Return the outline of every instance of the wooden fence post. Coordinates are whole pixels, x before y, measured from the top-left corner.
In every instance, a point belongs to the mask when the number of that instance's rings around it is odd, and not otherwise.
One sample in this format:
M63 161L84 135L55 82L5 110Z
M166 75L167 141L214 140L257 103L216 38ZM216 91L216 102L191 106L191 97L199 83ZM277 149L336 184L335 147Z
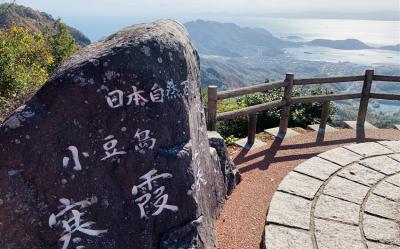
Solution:
M363 129L365 123L370 95L372 83L374 72L375 71L371 69L367 69L365 73L365 77L363 86L362 91L362 96L360 102L359 110L357 120L357 128L359 128Z
M318 132L321 133L325 133L325 131L326 127L330 112L330 101L325 101L327 102L323 102L322 107L321 119L319 128Z
M279 128L279 132L277 137L283 139L287 131L289 119L290 111L290 101L292 93L293 86L294 74L290 73L287 73L285 79L286 86L285 87L283 99L284 100L286 101L286 105L282 107L281 111L281 115Z
M209 85L211 86L208 86L208 95L207 114L207 118L208 130L211 131L216 131L217 113L217 86L213 85Z
M249 115L248 126L248 135L247 144L249 145L253 145L255 141L256 132L257 124L257 114L255 113L256 114L251 114Z

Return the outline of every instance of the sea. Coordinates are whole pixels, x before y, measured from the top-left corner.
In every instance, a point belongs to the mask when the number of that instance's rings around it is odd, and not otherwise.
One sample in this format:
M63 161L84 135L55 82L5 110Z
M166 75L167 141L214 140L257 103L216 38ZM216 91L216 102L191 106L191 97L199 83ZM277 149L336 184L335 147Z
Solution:
M259 27L267 30L277 37L288 40L295 41L310 41L314 39L328 39L332 40L357 39L376 49L351 50L344 50L313 46L306 46L298 48L287 48L286 53L295 58L302 60L331 62L335 63L342 62L349 62L362 65L369 67L381 66L397 68L400 72L400 51L394 51L377 49L383 46L400 44L400 21L357 20L329 19L310 19L288 18L254 17L214 17L208 19L221 22L232 22L244 27ZM399 101L381 101L377 107L370 106L370 110L378 112L392 112L400 110L400 105Z
M311 46L306 46L298 48L287 48L285 53L297 59L313 61L340 62L349 62L366 66L367 67L381 66L394 67L400 69L400 51L393 51L378 49L379 47L383 46L400 44L400 21L358 20L334 19L281 18L271 17L251 17L207 16L204 20L235 23L243 27L254 27L263 28L267 30L277 37L288 40L297 41L310 41L314 39L329 39L333 40L354 39L358 39L376 49L352 50L342 50L323 47ZM72 19L67 21L83 30L93 41L105 37L123 27L136 23L152 21L151 16L147 19L131 18L124 18L116 19L111 22L104 20L96 20L90 19L84 20ZM381 102L379 108L374 108L375 111L397 111L400 107L397 102ZM198 17L177 18L182 23L197 19Z
M223 22L232 22L241 26L252 27L259 27L267 30L277 37L288 40L297 41L310 41L314 39L328 39L332 40L357 39L376 49L383 46L400 44L400 21L357 20L329 19L311 19L289 18L255 17L212 17L208 19ZM288 54L298 59L315 61L338 62L349 62L367 66L385 65L390 66L400 67L400 51L393 51L378 49L354 50L343 50L312 46L307 46L299 48L292 48L285 50Z

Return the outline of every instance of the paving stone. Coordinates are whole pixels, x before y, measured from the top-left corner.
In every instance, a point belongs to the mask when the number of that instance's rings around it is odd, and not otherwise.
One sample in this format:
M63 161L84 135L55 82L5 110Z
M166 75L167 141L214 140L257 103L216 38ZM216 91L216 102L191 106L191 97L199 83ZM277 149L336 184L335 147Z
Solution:
M400 174L395 174L397 175L394 175L386 179L386 181L390 183L399 187L400 187Z
M338 175L350 180L366 185L371 186L375 185L377 182L385 177L385 175L369 168L363 166L357 163L356 163L346 167L338 173Z
M378 196L374 194L373 194L368 197L366 204L365 211L371 214L379 215L379 216L394 220L398 218L400 222L400 204L396 202L387 199L383 197Z
M351 181L337 176L333 176L329 182L325 187L323 191L323 193L328 195L346 200L359 204L361 204L366 195L369 190L369 188L365 186Z
M391 200L396 201L400 201L400 187L398 187L386 181L383 181L379 183L374 190L373 193L384 197Z
M303 198L295 196L290 194L279 192L275 192L268 211L267 222L277 223L288 226L296 227L309 230L311 202Z
M241 139L233 143L239 146L249 150L256 149L267 145L263 142L259 140L255 139L255 140L254 144L251 145L247 143L248 137Z
M322 180L325 180L342 167L338 165L330 162L324 159L318 157L314 157L304 162L295 168L294 171L300 172L304 174L309 175Z
M329 219L349 223L357 225L359 223L359 219L360 205L345 201L332 197L324 195L320 195L318 199L314 213L315 217Z
M375 142L368 142L366 143L353 144L349 145L343 147L347 149L348 149L360 155L365 156L374 156L388 154L394 153L393 152L382 145Z
M396 245L400 246L400 226L396 222L381 218L380 218L366 214L364 214L363 228L365 235L366 239L377 241L375 242L387 243Z
M365 249L361 236L360 229L356 226L344 224L332 221L328 221L320 219L315 219L315 234L318 246L319 249Z
M380 243L369 241L367 241L368 249L400 249L400 246L392 245L391 245Z
M383 173L387 175L390 175L400 171L400 162L397 161L387 156L379 156L377 157L373 157L361 160L360 164L368 167Z
M383 145L388 148L394 152L400 152L400 141L379 141L377 142Z
M344 166L362 159L362 156L359 155L355 153L340 147L323 153L318 155L318 156L322 158L338 164L342 166Z
M395 160L400 162L400 152L399 154L395 154L388 156Z
M312 125L307 125L308 129L315 131L322 132L320 133L327 132L333 132L338 130L333 127L329 125L326 125L326 126L324 130L320 130L319 126L320 126L319 124L316 124Z
M357 122L355 121L344 121L344 122L347 126L348 127L353 129L357 129ZM379 129L370 123L366 121L365 121L364 125L364 129Z
M323 183L323 181L318 180L308 176L293 171L288 174L280 184L278 188L278 190L285 192L291 193L300 196L305 197L309 199L313 199L316 193L320 187Z
M265 233L265 248L268 249L308 249L313 248L313 246L310 234L306 231L270 224L266 226Z
M272 135L276 137L283 138L283 135L281 134L279 134L279 127L276 127L274 128L267 129L263 132L265 132ZM284 137L285 138L287 138L295 136L300 134L292 129L288 128L286 133Z

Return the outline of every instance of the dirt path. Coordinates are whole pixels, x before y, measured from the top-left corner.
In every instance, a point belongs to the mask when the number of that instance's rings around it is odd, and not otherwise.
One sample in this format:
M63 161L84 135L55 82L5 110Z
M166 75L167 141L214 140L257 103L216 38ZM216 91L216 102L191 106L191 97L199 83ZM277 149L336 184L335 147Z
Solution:
M267 146L253 151L241 150L235 152L232 156L232 158L240 170L243 179L225 205L216 226L219 249L259 249L262 241L267 210L272 196L282 179L295 167L302 162L322 152L351 143L381 140L400 140L400 131L391 129L366 130L365 134L356 134L355 130L346 129L331 133L327 133L323 142L316 132L306 133L289 139L285 139L282 143L276 140L269 142Z

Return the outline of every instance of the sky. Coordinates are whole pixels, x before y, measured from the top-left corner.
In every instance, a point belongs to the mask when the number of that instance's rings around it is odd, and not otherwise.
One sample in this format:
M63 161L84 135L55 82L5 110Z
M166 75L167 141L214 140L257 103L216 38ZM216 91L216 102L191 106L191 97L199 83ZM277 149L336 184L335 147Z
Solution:
M351 17L358 15L362 18L372 16L386 18L390 16L400 19L400 0L16 0L16 3L31 7L48 13L57 18L61 18L64 22L81 30L94 41L121 28L128 25L168 18L184 22L197 19L210 19L217 16L228 16L249 17L269 15L291 17L295 15L315 17L334 17L344 13Z
M387 11L399 10L400 0L17 0L18 3L47 11L60 16L68 15L83 16L96 16L100 15L107 16L134 15L144 16L145 15L154 15L158 16L171 15L183 15L205 13L219 13L246 14L280 12L286 13L308 11L335 12L339 11L352 12L364 12Z

